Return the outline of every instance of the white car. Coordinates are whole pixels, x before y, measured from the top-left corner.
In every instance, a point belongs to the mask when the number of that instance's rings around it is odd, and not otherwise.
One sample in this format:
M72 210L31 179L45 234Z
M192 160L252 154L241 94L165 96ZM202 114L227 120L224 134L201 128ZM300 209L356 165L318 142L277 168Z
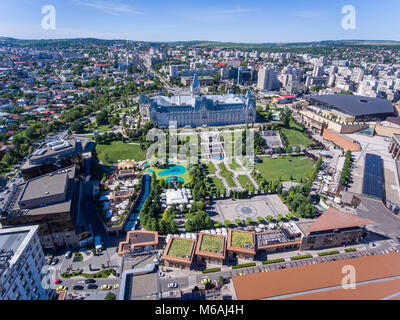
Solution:
M163 272L159 272L159 276L162 277L166 276L165 275Z
M168 283L168 288L177 288L178 287L177 283Z

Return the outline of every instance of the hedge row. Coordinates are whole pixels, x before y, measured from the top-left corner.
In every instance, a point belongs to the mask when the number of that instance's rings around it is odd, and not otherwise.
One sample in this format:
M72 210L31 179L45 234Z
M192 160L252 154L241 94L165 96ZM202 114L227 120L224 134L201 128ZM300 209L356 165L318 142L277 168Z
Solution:
M108 278L111 274L115 275L116 273L115 269L109 268L111 269L108 269L102 270L96 273L89 274L87 273L83 273L79 271L78 272L66 273L61 274L61 277L68 279L72 277L78 276L82 276L86 278Z
M355 248L347 248L343 250L346 252L354 252L358 250Z
M209 268L211 269L206 269L202 271L203 274L215 272L217 272L221 271L221 268Z
M337 250L333 251L325 252L322 252L318 253L318 256L324 256L337 254L341 253Z
M313 256L309 254L310 255L295 256L289 258L293 261L294 260L298 260L303 259L312 258Z
M279 259L275 259L271 260L263 261L262 262L263 265L277 263L283 262L286 260L282 258Z
M241 264L232 266L232 269L235 269L248 267L252 267L256 266L256 263L248 263L246 264Z

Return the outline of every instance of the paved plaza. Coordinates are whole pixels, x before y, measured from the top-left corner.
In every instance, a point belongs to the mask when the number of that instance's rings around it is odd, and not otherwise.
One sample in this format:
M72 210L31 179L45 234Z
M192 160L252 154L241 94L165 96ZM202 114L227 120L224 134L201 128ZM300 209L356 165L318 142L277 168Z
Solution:
M219 221L223 223L226 220L233 222L237 219L244 220L251 218L255 221L259 216L265 219L270 215L276 218L278 214L286 215L289 211L285 205L277 195L264 195L262 196L255 196L250 199L244 199L234 200L230 199L226 200L217 200L213 206L214 212L210 215L214 221Z

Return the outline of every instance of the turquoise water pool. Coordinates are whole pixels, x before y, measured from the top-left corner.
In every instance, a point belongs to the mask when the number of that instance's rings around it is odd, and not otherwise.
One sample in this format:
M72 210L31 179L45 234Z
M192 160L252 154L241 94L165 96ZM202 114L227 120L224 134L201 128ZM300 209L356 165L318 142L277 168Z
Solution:
M185 173L186 171L185 167L180 165L173 165L175 166L171 166L171 168L164 170L158 173L158 176L164 176L175 175L179 175Z
M155 172L151 169L147 169L146 171L150 173L151 173Z

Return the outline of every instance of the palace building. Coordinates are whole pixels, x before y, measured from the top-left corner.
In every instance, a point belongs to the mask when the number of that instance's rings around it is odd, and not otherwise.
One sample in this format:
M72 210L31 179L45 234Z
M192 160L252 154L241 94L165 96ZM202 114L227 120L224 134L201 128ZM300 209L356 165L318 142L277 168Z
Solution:
M191 86L191 95L183 96L173 96L171 97L160 95L148 98L144 96L141 97L140 109L142 114L145 114L154 125L161 128L168 128L171 122L176 121L176 127L224 126L228 125L252 123L256 121L256 102L249 91L245 96L230 93L222 95L200 95L200 86L196 75Z

